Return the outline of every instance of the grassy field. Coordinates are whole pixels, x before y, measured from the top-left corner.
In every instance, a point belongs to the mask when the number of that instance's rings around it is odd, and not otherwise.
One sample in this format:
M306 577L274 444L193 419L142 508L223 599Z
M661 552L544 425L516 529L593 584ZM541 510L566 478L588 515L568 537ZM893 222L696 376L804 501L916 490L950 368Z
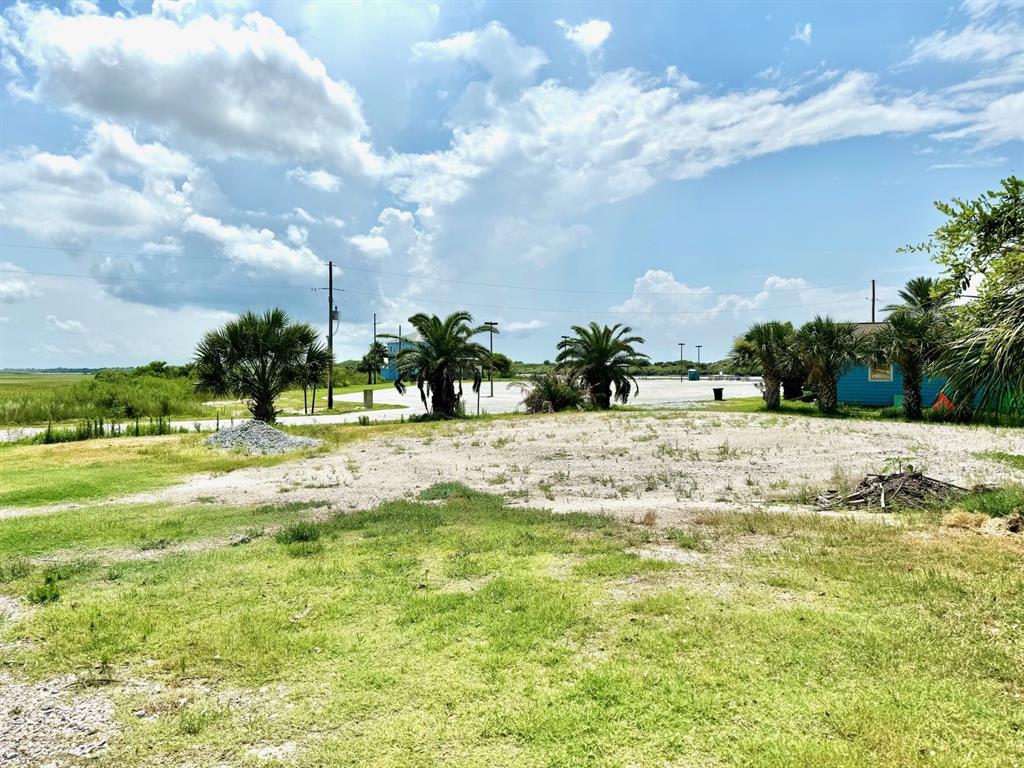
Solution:
M205 405L215 401L214 396L197 394L190 380L183 378L166 378L158 376L132 376L116 374L103 378L82 374L0 373L0 426L39 426L51 421L58 424L83 419L131 420L136 413L142 418L166 416L179 420L209 418L246 418L250 415L244 403L230 400L222 405ZM336 400L334 409L326 409L326 389L317 389L317 413L328 414L364 411L361 402L343 402ZM277 403L277 408L289 413L303 413L303 394L301 387L283 392ZM353 385L335 388L336 394L361 393L365 388L386 389L394 385L386 383L373 385ZM393 408L397 406L377 405L374 409Z
M593 517L504 508L501 499L447 483L426 490L420 502L400 502L314 524L296 524L311 512L290 507L227 511L209 507L76 510L6 521L0 551L0 592L37 601L18 623L0 624L0 641L25 641L8 654L8 670L38 681L73 670L92 683L82 691L111 698L122 733L91 763L108 766L251 764L250 748L289 744L285 763L304 766L665 766L1007 766L1024 762L1023 547L1018 541L947 531L928 524L894 526L806 516L712 513L697 517L689 530L664 532ZM235 529L252 532L275 523L292 527L242 546L169 553L150 561L131 556L164 539L178 545ZM637 547L674 545L679 563L637 557ZM43 552L50 564L30 559Z

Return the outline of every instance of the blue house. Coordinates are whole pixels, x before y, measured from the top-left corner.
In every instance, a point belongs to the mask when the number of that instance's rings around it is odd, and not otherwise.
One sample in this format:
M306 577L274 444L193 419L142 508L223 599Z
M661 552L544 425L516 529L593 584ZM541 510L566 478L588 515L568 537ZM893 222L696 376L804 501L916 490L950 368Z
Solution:
M404 338L402 341L390 341L386 344L387 354L387 363L380 371L380 376L383 381L396 381L398 374L395 364L395 359L398 353L402 349L413 348L416 344Z
M893 406L901 402L903 391L903 372L899 366L891 363L871 364L857 364L848 367L837 379L837 398L840 403L880 407ZM921 388L921 405L926 408L933 406L946 384L945 377L924 378ZM858 323L858 333L862 335L869 334L881 327L881 323Z

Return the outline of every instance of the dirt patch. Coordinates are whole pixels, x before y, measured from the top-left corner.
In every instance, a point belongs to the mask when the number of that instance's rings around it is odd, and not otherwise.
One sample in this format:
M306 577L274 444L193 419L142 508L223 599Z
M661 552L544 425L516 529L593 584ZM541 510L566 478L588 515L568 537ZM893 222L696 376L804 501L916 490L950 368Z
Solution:
M76 675L67 675L37 683L21 683L0 672L0 763L11 768L25 768L47 765L65 765L103 752L118 729L114 716L114 706L110 700L100 694L82 694L76 690Z
M976 454L994 450L1024 453L1024 432L1013 430L893 422L841 421L798 417L672 411L658 413L622 412L526 417L500 421L447 424L431 436L389 436L355 444L333 453L269 467L197 476L177 486L120 500L132 502L209 502L243 506L315 500L344 511L369 508L386 500L413 497L436 482L457 480L483 491L502 494L514 505L548 508L554 511L611 514L623 520L656 519L658 527L680 526L697 511L718 508L743 511L767 504L807 509L817 494L843 478L857 479L907 461L934 477L963 486L1024 481L1024 471L979 458Z

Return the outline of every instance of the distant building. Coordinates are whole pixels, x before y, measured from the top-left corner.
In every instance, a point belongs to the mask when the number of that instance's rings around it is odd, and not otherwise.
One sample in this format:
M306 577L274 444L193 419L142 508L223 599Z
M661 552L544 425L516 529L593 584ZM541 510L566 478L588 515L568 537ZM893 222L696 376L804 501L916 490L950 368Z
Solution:
M840 403L880 407L893 406L902 403L903 389L903 373L899 365L891 363L856 363L847 368L837 379L837 398ZM935 405L946 383L945 377L926 377L921 384L921 402L924 409ZM859 323L856 332L861 336L876 332L884 323Z
M395 363L395 359L399 351L403 349L414 348L415 343L405 339L401 341L390 341L386 343L387 355L387 364L380 369L380 378L385 381L395 381L398 377L398 372Z

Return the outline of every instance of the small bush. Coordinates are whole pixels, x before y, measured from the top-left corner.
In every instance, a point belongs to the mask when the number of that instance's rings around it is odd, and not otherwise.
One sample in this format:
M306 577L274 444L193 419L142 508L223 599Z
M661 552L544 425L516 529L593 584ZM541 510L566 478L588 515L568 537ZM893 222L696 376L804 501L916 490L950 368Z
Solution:
M33 588L27 593L27 599L34 604L44 604L57 601L60 596L60 589L58 585L55 581L44 581L44 583Z
M688 531L680 529L673 529L669 531L669 537L673 544L682 549L693 551L706 551L708 548L707 540L701 535Z
M516 383L508 385L518 387L526 394L522 403L529 413L553 412L584 408L585 394L559 374L553 371L530 375L526 384Z
M971 494L963 499L959 505L964 511L984 514L990 517L1004 517L1015 513L1024 512L1024 487L1018 486L982 491Z
M422 501L428 501L445 500L453 498L472 498L480 495L478 492L459 482L444 482L437 483L420 492L418 499Z
M319 540L321 536L321 526L315 523L309 522L300 522L292 525L284 529L276 534L275 539L278 543L285 544L290 544L302 542L314 542Z

